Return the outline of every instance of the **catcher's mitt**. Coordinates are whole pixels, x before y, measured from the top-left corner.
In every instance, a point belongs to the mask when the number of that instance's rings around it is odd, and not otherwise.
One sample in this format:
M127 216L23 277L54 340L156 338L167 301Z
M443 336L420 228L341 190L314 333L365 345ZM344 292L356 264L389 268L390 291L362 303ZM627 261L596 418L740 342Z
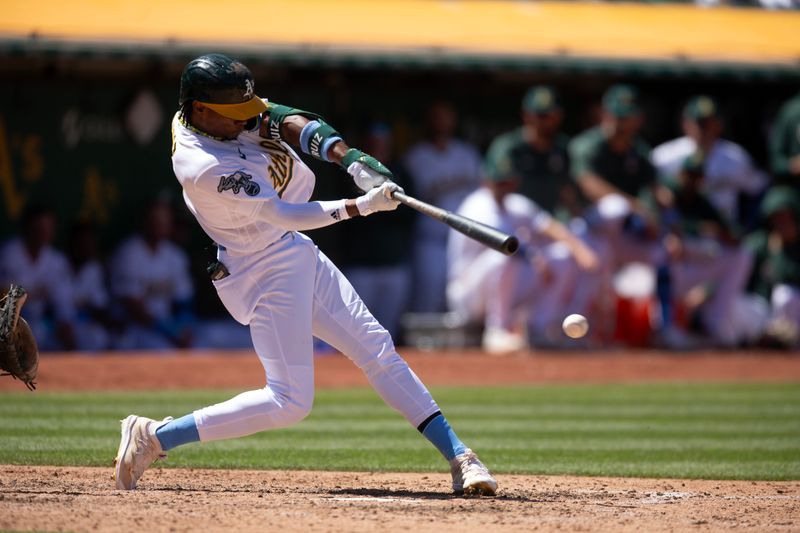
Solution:
M37 344L29 325L20 315L21 310L27 298L27 293L22 287L12 284L7 292L0 301L0 370L7 372L0 375L9 375L24 382L30 391L36 389L35 380L37 375L39 356Z

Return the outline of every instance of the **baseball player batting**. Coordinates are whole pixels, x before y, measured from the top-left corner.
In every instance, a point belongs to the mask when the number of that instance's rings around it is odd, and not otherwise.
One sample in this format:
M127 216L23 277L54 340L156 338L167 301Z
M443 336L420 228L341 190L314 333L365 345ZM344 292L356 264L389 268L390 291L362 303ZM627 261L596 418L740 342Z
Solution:
M146 469L169 450L183 444L233 438L293 425L307 416L312 406L314 391L312 336L318 337L348 356L366 375L370 383L386 403L398 411L432 443L450 463L454 492L495 495L497 482L475 454L459 440L425 386L396 351L389 333L378 323L337 267L300 231L323 227L354 217L396 209L399 203L391 194L403 191L391 181L392 173L376 159L346 144L340 135L318 115L271 102L256 96L253 77L245 65L224 55L210 54L191 60L183 71L180 84L180 108L173 120L172 162L186 205L209 236L218 244L218 260L209 270L221 302L238 322L249 326L254 347L269 381L263 389L246 392L220 404L204 407L182 417L158 421L130 414L122 423L121 440L115 462L116 487L133 490ZM365 193L355 199L308 202L315 185L315 176L296 154L295 147L316 158L342 166Z

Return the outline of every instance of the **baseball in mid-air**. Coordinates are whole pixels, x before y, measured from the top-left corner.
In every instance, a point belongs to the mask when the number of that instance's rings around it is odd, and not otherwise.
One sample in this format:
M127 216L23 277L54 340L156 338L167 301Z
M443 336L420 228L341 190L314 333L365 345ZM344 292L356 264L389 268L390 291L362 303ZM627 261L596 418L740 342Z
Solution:
M577 314L571 314L563 320L562 327L565 334L569 337L575 339L581 338L586 335L589 329L589 324L587 320L583 315Z

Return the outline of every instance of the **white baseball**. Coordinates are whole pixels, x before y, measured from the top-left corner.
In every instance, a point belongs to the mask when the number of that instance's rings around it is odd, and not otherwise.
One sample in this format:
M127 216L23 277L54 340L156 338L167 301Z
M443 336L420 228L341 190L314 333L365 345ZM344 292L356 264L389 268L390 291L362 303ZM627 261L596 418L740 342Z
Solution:
M579 314L572 314L563 319L562 327L565 334L571 338L577 339L586 335L589 329L589 324L586 318Z

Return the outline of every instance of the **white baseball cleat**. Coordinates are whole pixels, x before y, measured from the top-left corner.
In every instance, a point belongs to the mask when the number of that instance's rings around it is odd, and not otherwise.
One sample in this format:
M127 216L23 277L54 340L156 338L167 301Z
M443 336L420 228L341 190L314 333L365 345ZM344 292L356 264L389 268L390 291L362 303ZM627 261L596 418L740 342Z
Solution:
M472 450L468 449L462 454L457 456L450 461L453 484L453 489L456 494L471 494L492 496L495 495L497 488L497 482L486 467Z
M115 477L117 489L126 490L131 490L135 488L138 481L149 466L157 459L163 459L167 457L155 435L155 430L164 423L173 419L169 417L160 422L148 418L131 415L121 421L121 439L117 455L114 461L115 465Z

